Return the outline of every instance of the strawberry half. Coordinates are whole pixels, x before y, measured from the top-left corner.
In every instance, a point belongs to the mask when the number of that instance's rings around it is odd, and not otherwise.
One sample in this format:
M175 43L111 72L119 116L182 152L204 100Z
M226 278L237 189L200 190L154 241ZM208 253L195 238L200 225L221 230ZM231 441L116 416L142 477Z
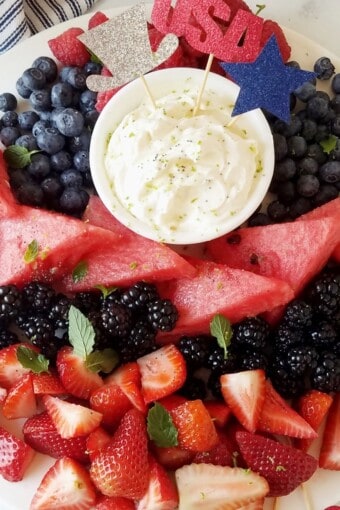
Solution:
M98 455L99 451L111 441L112 437L100 426L89 434L86 439L86 450L92 462L97 455Z
M268 496L275 497L280 497L289 494L302 483L308 480L313 474L317 468L317 460L313 457L290 446L281 444L274 440L244 431L236 433L236 437L241 453L249 468L263 476L268 482L270 489Z
M269 489L268 484L264 478L253 472L249 472L241 468L233 468L226 466L216 466L209 464L192 464L178 469L175 474L180 500L178 510L237 509L241 507L265 497Z
M321 468L333 470L340 470L340 393L336 393L328 414L320 453L319 462Z
M169 344L151 353L139 358L137 362L139 366L141 374L142 393L146 403L152 402L171 394L181 388L185 381L186 377L186 363L182 354L173 344Z
M43 478L31 502L30 510L60 510L64 508L68 510L89 510L93 508L95 503L96 497L95 489L87 471L85 468L72 459L65 457L57 460L55 464L50 468Z
M137 362L131 362L122 365L112 372L108 377L105 382L112 382L118 385L122 391L130 401L132 405L145 414L147 412L146 405L142 394L141 387L141 376L139 367Z
M177 489L173 481L163 467L151 457L149 458L150 464L150 476L148 488L142 499L136 504L136 510L176 510L179 502Z
M145 419L144 415L135 409L131 409L125 414L112 439L98 454L94 459L90 468L90 475L98 490L107 496L125 497L129 499L141 499L147 490L149 479L148 442Z
M21 378L9 391L3 405L2 410L3 414L7 419L26 418L32 416L36 413L37 409L36 399L34 394L31 373L28 373Z
M253 432L256 430L263 406L265 397L265 372L261 369L251 370L235 373L225 374L220 377L222 395L232 412L239 421L248 431Z
M33 350L38 351L35 347L29 344L14 344L4 348L0 350L0 385L6 389L8 389L19 381L21 378L23 376L30 372L30 369L24 367L19 361L17 357L17 350L19 346L25 346Z
M227 423L231 414L231 410L223 401L213 400L209 400L204 402L204 404L208 411L214 423L217 427L224 428Z
M3 427L0 427L0 474L8 481L14 482L22 480L25 472L28 466L32 460L35 454L33 449L23 441L4 429Z
M205 463L217 465L222 466L234 466L234 451L233 444L229 437L227 433L221 430L218 430L218 444L208 451L196 453L193 462L198 464L199 463Z
M102 414L81 405L68 402L60 399L60 398L47 395L43 397L44 404L58 432L62 438L72 438L87 435L100 425L102 418Z
M133 501L123 497L113 497L101 496L97 502L93 510L135 510L135 504Z
M32 374L33 390L36 395L42 395L46 394L53 395L64 395L68 393L61 383L60 379L59 379L58 375L52 372L43 372L41 373L36 373Z
M317 432L332 403L333 399L330 395L316 390L310 390L299 398L296 405L296 408L299 414L310 424L313 429ZM314 439L301 439L296 439L296 446L303 451L307 451L312 443Z
M126 412L133 407L131 402L126 395L125 395L117 384L111 383L103 386L97 389L91 394L90 403L91 408L102 414L103 420L102 419L103 424L113 428L117 426Z

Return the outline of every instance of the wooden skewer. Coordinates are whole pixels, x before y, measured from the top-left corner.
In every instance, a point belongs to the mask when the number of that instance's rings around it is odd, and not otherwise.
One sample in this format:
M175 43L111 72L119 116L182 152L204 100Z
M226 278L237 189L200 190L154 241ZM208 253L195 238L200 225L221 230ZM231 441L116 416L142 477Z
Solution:
M145 78L144 75L141 75L140 77L144 86L146 92L154 108L155 109L156 109L156 105L155 100L153 96Z
M210 54L206 65L204 78L200 89L196 103L194 108L193 115L194 116L196 115L199 109L202 98L203 93L206 85L207 80L212 64L214 58L214 54Z
M306 509L307 510L314 510L314 506L313 506L311 501L310 496L306 487L304 483L302 483L301 486L301 488L305 505Z

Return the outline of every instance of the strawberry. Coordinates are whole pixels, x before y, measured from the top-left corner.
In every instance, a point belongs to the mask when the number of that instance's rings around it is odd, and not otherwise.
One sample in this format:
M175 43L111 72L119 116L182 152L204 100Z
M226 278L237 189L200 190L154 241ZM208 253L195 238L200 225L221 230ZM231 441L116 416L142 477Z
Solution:
M245 505L241 507L238 507L237 510L263 510L264 506L264 502L265 502L264 498L260 498L260 499Z
M181 67L183 64L183 50L180 44L172 55L164 62L155 69L162 69L174 67ZM148 32L150 43L151 48L153 52L157 52L160 43L165 36L155 28L153 27L149 28Z
M68 402L60 399L61 398L45 395L43 399L44 404L57 430L62 438L72 438L88 434L101 424L102 414L81 405Z
M88 28L89 30L95 28L95 27L100 25L105 22L108 21L109 18L102 12L101 11L97 11L96 13L92 15L88 22Z
M186 363L180 351L173 344L169 344L141 357L137 361L140 369L141 375L142 392L145 402L149 403L171 394L181 388L186 378Z
M23 367L19 361L17 357L17 350L19 346L23 345L37 351L37 349L30 345L22 343L23 344L14 344L4 348L0 350L0 385L6 389L8 389L15 384L20 380L22 376L30 372L30 369Z
M296 405L296 408L298 412L316 432L321 424L331 405L333 398L328 394L315 390L310 390L299 398ZM307 451L309 447L312 443L314 439L296 439L296 446L303 451Z
M249 468L258 473L266 479L270 488L269 496L276 497L280 497L289 494L302 483L308 480L313 474L317 468L317 460L308 454L290 446L279 443L271 439L245 431L236 433L236 439L239 445L242 455L246 461Z
M82 463L88 462L86 436L83 436L71 438L62 438L58 432L49 414L45 411L30 418L26 421L23 427L23 431L25 442L38 452L49 455L55 458L60 458L66 456Z
M100 425L99 427L89 434L86 439L86 450L92 462L100 450L110 442L112 438Z
M58 352L56 364L59 376L62 384L69 393L79 398L88 399L92 392L103 385L103 380L98 374L89 370L86 366L82 357L78 356L70 346L64 346Z
M178 446L168 447L158 447L152 444L152 449L153 453L157 460L164 468L168 470L173 471L185 465L190 464L193 460L195 453L188 450L183 449Z
M90 57L89 53L83 43L77 38L85 31L82 29L77 27L73 27L68 29L56 37L47 42L52 53L58 61L65 66L77 66L81 67L84 66Z
M209 414L216 426L223 428L226 424L231 414L231 410L224 402L216 400L209 400L204 402L204 404L207 409Z
M151 457L149 458L150 466L150 476L148 488L142 499L136 504L136 510L176 510L178 506L178 494L177 489L173 481L163 467Z
M16 437L2 427L0 427L0 474L5 479L13 482L22 480L26 470L33 458L35 453L33 449L22 440Z
M162 405L168 412L170 412L174 409L180 405L185 403L188 400L183 396L175 393L158 400L158 403Z
M147 411L146 406L141 390L141 376L139 368L137 362L130 362L122 365L118 368L109 376L105 382L113 382L117 384L125 395L130 400L131 404L139 410L144 413Z
M62 385L58 375L52 372L43 372L37 373L32 374L33 391L37 395L42 395L46 394L53 395L62 395L67 393L66 389Z
M206 463L223 466L233 466L234 462L233 454L234 452L233 445L228 436L223 430L217 430L218 438L218 443L211 450L203 452L196 453L193 462L198 464L199 463Z
M264 402L265 396L265 373L261 368L256 370L251 370L235 373L225 374L220 377L222 395L232 412L243 426L248 430L252 432L256 430Z
M340 506L335 505L331 505L333 506L330 506L324 509L327 510L340 510Z
M145 419L142 413L135 409L131 409L123 417L112 439L99 453L92 462L90 469L90 475L98 490L107 496L116 496L125 497L129 499L141 499L147 490L149 479L148 442Z
M101 496L97 502L93 510L135 510L135 504L133 501L123 497L113 497Z
M328 413L319 458L319 466L325 469L340 470L340 394L339 392L334 395L334 399Z
M98 112L101 112L110 99L124 86L119 86L119 87L101 92L100 91L97 95L97 99L95 107ZM104 76L112 76L112 74L105 66L102 68L101 75Z
M112 384L107 384L97 389L91 394L90 401L90 405L92 409L102 414L103 418L103 424L112 427L116 427L126 412L133 407L131 402L126 395L125 395L117 384L111 383Z
M212 448L218 443L218 438L215 426L209 414L202 401L198 399L196 400L188 401L183 404L176 407L170 413L173 422L178 432L178 444L181 448L196 452L203 452Z
M316 438L318 435L308 423L297 412L293 410L275 390L268 379L266 382L266 389L265 400L258 425L258 431L268 432L274 434L279 434L299 438Z
M179 510L211 510L222 509L220 510L236 509L266 496L269 490L268 484L264 478L255 473L247 471L241 468L233 468L226 466L216 466L209 464L192 464L178 469L175 474L179 495Z
M36 413L37 405L33 389L32 380L32 376L29 372L21 378L8 392L2 408L3 415L8 419L25 418L32 416Z
M269 39L275 34L280 50L283 61L286 62L289 60L291 53L291 48L288 43L283 31L278 23L274 21L270 20L265 20L263 25L261 37L261 47L263 48Z
M30 510L59 510L63 509L72 510L89 510L93 508L96 499L96 495L93 484L86 469L75 461L67 457L57 460L55 464L49 469L43 478L31 502Z
M0 387L0 404L4 404L2 403L4 402L6 398L8 393L7 389L6 389L2 387Z

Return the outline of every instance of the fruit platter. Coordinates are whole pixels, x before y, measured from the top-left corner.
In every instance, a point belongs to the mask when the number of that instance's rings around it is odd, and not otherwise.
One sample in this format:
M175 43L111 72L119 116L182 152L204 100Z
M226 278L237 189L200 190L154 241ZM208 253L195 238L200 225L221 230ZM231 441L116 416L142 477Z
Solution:
M143 237L121 224L105 206L95 188L90 160L91 135L109 102L123 86L97 91L89 89L87 78L94 75L110 80L113 74L78 37L118 17L124 9L111 9L65 23L25 41L25 57L13 58L16 50L0 58L9 73L1 78L0 101L0 510L287 510L340 510L340 58L264 16L266 11L253 14L243 0L226 0L230 17L226 27L239 17L261 23L260 56L274 35L283 68L315 75L288 95L289 119L285 121L262 108L272 134L275 157L273 176L265 201L240 228L201 244L174 246ZM179 34L179 45L159 68L207 68L207 53L190 45L184 36ZM166 35L159 30L155 8L162 0L148 6L147 34L154 53ZM217 56L208 72L228 76Z

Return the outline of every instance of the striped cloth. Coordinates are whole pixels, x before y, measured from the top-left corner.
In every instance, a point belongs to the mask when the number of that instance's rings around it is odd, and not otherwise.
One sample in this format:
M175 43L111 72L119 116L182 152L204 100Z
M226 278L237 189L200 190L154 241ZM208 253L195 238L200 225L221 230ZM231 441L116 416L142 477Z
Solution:
M93 6L96 0L0 0L0 54L4 53L19 42L33 34L56 24L81 15Z

